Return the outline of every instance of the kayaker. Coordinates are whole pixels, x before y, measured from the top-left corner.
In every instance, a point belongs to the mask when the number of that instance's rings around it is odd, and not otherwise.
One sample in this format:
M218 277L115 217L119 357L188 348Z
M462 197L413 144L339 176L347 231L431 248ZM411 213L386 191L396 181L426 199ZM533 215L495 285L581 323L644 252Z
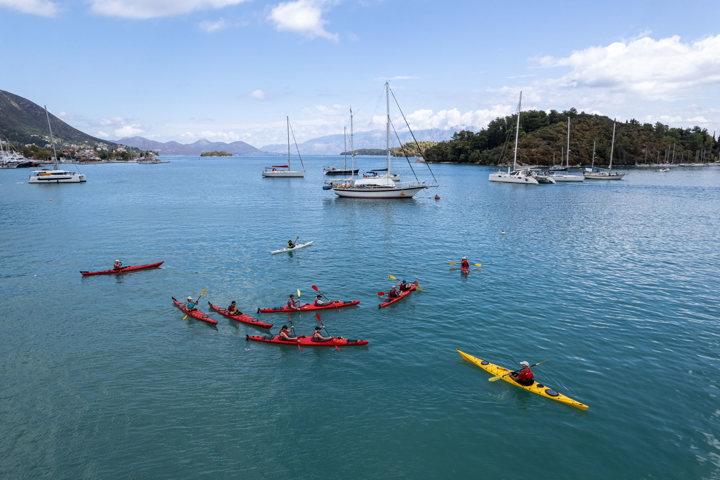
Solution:
M332 302L324 302L322 299L322 295L320 294L318 294L314 302L315 306L322 306L327 305Z
M388 293L388 298L396 298L399 296L395 285L393 285L391 289Z
M529 362L523 360L520 364L522 368L519 372L512 372L509 374L515 381L521 385L526 386L532 385L534 382L534 375L530 368Z
M465 255L464 257L463 255L461 263L461 268L469 268L469 263Z
M288 240L287 247L289 249L291 249L295 247L295 243L291 240Z
M295 335L291 335L294 329L294 326L290 328L290 331L286 325L283 325L279 331L279 335L282 340L290 341L297 340L297 338Z
M287 302L287 306L288 308L298 310L299 308L294 298L294 294L290 294Z
M403 279L398 285L399 289L401 292L409 290L410 288L409 284Z
M236 301L232 301L230 305L227 309L228 310L228 314L233 315L240 315L243 313L238 310L236 305Z
M315 327L315 328L312 335L312 340L318 342L324 342L332 340L334 338L331 336L323 336L321 327Z
M193 311L197 309L196 303L195 302L190 295L187 298L187 303L185 304L185 308L189 311Z
M113 269L116 270L118 270L122 268L122 262L118 259L116 259L114 263Z

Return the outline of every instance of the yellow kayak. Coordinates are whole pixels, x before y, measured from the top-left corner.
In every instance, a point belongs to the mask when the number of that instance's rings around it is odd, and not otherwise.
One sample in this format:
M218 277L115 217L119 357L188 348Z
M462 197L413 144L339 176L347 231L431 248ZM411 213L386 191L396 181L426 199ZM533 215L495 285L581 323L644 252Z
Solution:
M501 378L505 381L511 384L542 396L574 407L583 410L587 410L588 406L572 399L546 386L535 381L532 385L526 386L520 384L513 380L511 376L505 374L511 371L505 368L480 359L459 350L456 351L466 360L476 365L485 370L493 376L504 375Z

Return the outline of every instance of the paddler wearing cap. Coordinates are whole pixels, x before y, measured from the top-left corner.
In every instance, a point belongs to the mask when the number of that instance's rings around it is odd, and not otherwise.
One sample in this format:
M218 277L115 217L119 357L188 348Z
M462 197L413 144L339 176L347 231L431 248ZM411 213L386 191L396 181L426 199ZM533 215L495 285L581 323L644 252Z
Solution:
M515 381L521 385L526 386L532 385L534 382L534 375L530 368L530 364L526 361L520 361L521 371L514 371L509 374Z
M191 298L193 297L189 296L187 298L187 303L186 301L185 308L189 311L193 311L197 309L196 302Z
M330 341L335 337L329 336L324 336L322 333L321 327L317 326L314 330L312 336L312 340L316 342L325 342Z
M469 263L466 257L467 256L463 256L461 262L461 268L469 268Z
M114 263L113 269L116 270L118 270L122 268L122 262L118 259L116 259Z

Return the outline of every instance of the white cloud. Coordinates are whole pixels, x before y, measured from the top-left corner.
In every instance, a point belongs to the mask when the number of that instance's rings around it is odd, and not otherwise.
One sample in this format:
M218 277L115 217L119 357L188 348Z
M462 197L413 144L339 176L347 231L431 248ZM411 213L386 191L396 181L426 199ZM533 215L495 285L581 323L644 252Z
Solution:
M276 29L283 31L287 31L299 33L310 38L321 37L336 41L339 35L330 33L325 30L325 24L328 22L322 18L323 8L328 2L323 0L298 0L293 2L281 3L272 9L269 18L275 25Z
M44 0L0 0L0 7L5 7L28 14L49 17L53 17L57 14L58 10L57 4L55 2Z
M262 89L257 89L252 92L251 91L250 97L257 100L264 100L265 98L265 93Z
M418 110L411 113L406 116L412 130L417 130L436 129L445 130L463 128L474 130L486 127L489 122L499 117L502 117L512 113L512 107L503 105L496 105L488 109L474 110L462 112L456 108L434 112L431 110ZM374 115L372 121L373 128L384 128L386 123L386 115ZM399 131L404 128L404 123L401 118L392 118L395 129Z
M248 0L90 0L91 8L93 12L99 15L138 19L144 19L180 15L199 10L207 10L218 9L243 3Z
M222 30L228 27L227 22L222 18L215 21L204 21L199 24L199 29L204 32L209 33L214 33L218 31Z
M692 93L695 88L711 84L720 84L720 34L694 42L682 42L679 36L675 36L657 40L645 36L626 42L616 42L606 46L594 47L574 52L570 56L562 58L545 57L538 60L540 65L546 67L570 67L570 72L554 81L559 88L579 88L600 89L606 92L618 92L630 95L640 95L651 100L671 100L681 94Z
M115 129L114 132L115 138L120 138L136 136L142 134L144 130L138 126L134 124L129 124L131 125L126 125Z

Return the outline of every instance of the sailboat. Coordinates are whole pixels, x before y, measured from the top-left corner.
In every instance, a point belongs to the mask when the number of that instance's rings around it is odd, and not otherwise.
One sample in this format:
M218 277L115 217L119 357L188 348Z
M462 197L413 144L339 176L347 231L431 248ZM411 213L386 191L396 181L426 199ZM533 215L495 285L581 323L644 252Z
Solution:
M347 167L347 139L346 130L344 126L344 139L345 143L344 156L344 167L333 166L325 167L323 169L324 175L328 176L341 175L353 175L358 173L358 169L353 170L352 166L349 170Z
M379 174L372 177L358 179L347 182L334 184L332 188L335 194L341 197L358 198L392 199L411 198L420 191L429 187L423 182L418 182L396 183L393 179L391 168L390 134L389 83L385 82L386 94L387 123L386 130L387 170L384 174Z
M304 177L305 175L304 165L293 133L293 139L303 169L302 171L294 171L290 169L290 137L291 129L289 119L289 115L287 118L286 116L287 124L288 150L287 165L277 165L266 167L262 173L262 177L282 177L286 178L291 177Z
M86 182L86 177L84 174L70 171L61 170L57 168L58 160L48 112L46 105L45 108L46 116L50 133L53 150L53 160L54 166L52 170L44 168L39 170L34 170L29 177L28 183L35 184L47 184L70 183L79 183Z
M570 136L570 117L568 117L567 140L567 149L566 166L561 170L555 169L551 175L553 179L557 182L584 182L584 175L574 175L566 173L556 173L562 171L568 172L569 166L569 160L570 148L569 144Z
M613 131L612 136L610 158L609 165L607 171L593 168L592 167L590 172L584 172L584 178L590 180L621 180L625 174L623 173L612 172L612 164L614 144L615 132L616 123L613 120Z
M515 143L513 164L513 168L511 171L509 165L507 172L499 171L489 175L489 181L491 182L535 185L539 184L538 180L534 177L529 169L516 170L519 130L522 95L522 90L520 93L520 99L518 104Z

